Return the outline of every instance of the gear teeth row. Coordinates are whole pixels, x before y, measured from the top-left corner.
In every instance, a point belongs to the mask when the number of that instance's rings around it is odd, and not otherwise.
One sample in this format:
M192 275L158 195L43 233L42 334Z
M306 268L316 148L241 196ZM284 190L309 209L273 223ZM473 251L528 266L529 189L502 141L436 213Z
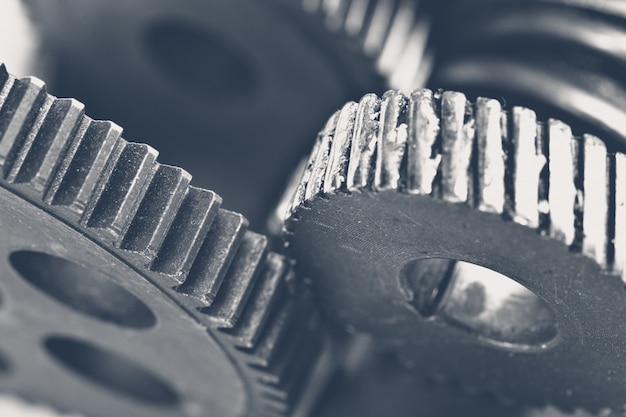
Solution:
M355 40L364 53L375 60L377 71L387 79L391 87L407 90L424 84L432 66L432 57L427 49L430 29L428 12L414 0L303 0L303 8L308 12L319 15L329 30L344 33Z
M412 92L408 97L397 91L387 91L381 99L368 94L358 103L350 102L331 117L319 135L293 198L286 228L289 234L289 218L297 222L299 209L312 199L335 193L393 190L409 194L428 195L447 202L467 204L483 212L499 214L504 218L534 229L567 245L571 251L592 258L609 273L620 275L626 282L626 154L608 152L602 140L591 135L573 136L569 126L558 120L538 121L535 113L527 108L515 107L506 113L497 100L479 98L476 103L469 103L463 94L456 92L435 93L423 89Z
M319 336L322 325L298 327L297 323L311 315L314 307L294 308L293 296L298 298L292 264L287 258L269 251L267 238L247 230L248 222L242 215L220 208L221 198L214 192L190 186L191 176L183 169L157 163L157 151L147 145L125 141L121 136L122 128L110 122L93 120L84 115L83 105L72 99L59 99L47 94L44 83L34 78L15 79L0 65L0 162L4 186L64 220L111 249L165 288L172 288L181 295L190 296L202 319L229 348L247 370L255 376L254 393L266 415L284 415L297 406L296 381L284 380L287 371L274 365L283 355L290 358L288 365L290 371L317 363L322 350L299 349L310 343L293 344L291 339L308 341ZM276 386L280 388L281 396L267 394Z

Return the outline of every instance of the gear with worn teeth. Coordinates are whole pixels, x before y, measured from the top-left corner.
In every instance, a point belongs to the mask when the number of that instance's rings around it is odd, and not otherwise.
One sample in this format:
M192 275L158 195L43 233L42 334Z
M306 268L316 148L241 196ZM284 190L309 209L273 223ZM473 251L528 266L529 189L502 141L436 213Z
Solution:
M139 407L135 402L105 397L109 413L119 406L121 415L233 415L256 415L271 416L307 412L311 394L305 387L316 378L322 378L332 367L332 346L308 296L294 276L291 260L269 250L267 238L248 230L244 216L220 208L221 198L211 191L190 186L190 175L182 169L156 163L157 151L145 144L128 142L121 138L121 128L111 122L94 120L84 115L83 104L71 99L59 99L46 93L45 84L34 78L15 79L0 66L0 155L4 245L11 261L2 266L6 276L19 275L67 307L97 316L98 321L121 323L106 305L106 292L92 297L93 307L68 298L64 285L37 280L48 269L109 275L116 284L111 296L127 291L149 310L156 311L157 328L143 331L157 340L104 329L91 320L88 326L65 326L62 321L80 320L61 308L51 307L45 318L25 299L20 299L21 284L12 278L2 282L4 309L2 347L16 374L0 382L1 390L45 401L62 409L97 415L105 409L96 410L98 401L62 398L68 390L32 388L22 380L13 385L27 359L19 349L32 353L33 346L21 339L30 340L29 326L15 334L8 323L14 314L34 314L33 323L52 320L57 333L86 332L95 341L123 350L130 339L141 342L125 352L153 359L158 372L172 371L172 366L159 364L185 362L186 368L179 367L165 378L190 389L196 402L193 406L160 409ZM117 356L105 354L83 342L50 336L46 346L60 362L69 361L69 369L77 365L63 355L68 352L82 352L86 358ZM185 375L208 375L209 379L185 381ZM103 333L102 339L91 333L91 327ZM188 392L177 392L183 401ZM60 376L61 383L73 384Z
M299 273L309 278L325 313L349 328L372 333L382 344L393 348L418 372L449 379L530 404L554 404L567 411L578 407L594 412L623 410L626 386L626 372L621 349L626 338L626 295L620 276L624 277L626 249L626 154L608 152L602 140L590 135L573 136L569 126L557 120L538 121L533 110L517 107L506 113L497 100L480 98L472 105L462 93L415 90L409 97L391 90L381 98L367 94L358 103L350 102L332 116L318 137L287 214L285 240Z

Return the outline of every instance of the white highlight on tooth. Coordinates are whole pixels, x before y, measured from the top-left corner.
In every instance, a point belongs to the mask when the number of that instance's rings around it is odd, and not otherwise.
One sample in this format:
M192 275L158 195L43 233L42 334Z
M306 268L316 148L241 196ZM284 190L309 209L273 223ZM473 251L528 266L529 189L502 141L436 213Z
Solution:
M362 31L369 3L369 0L352 0L347 15L345 23L345 29L346 33L352 36L357 36Z
M539 224L538 190L540 173L546 163L546 159L536 147L537 123L535 112L526 108L514 107L512 111L513 127L511 142L511 152L508 156L516 162L512 173L513 189L512 201L513 205L511 216L515 222L533 228L538 228Z
M582 245L583 254L593 259L602 267L607 268L607 239L609 206L609 174L606 145L598 138L590 135L585 135L582 140L584 159L584 170L583 223L583 229L584 233Z
M505 156L502 147L503 132L502 127L502 109L500 103L496 100L479 98L476 107L476 135L478 154L478 188L477 192L478 202L478 209L485 212L502 213L504 208L505 198L505 187L504 183L505 173Z
M387 37L377 63L377 68L382 74L386 76L390 75L399 62L403 51L407 44L413 26L416 11L414 1L404 1L400 6L396 12Z
M622 281L626 282L626 155L618 153L615 156L616 177L615 182L615 224L614 251L615 249L613 271L622 275Z
M387 34L393 11L393 0L380 0L377 4L373 15L365 38L363 47L366 54L373 56L379 52L383 45L383 43Z
M551 119L548 123L549 157L550 184L554 184L549 189L548 201L550 206L550 236L555 239L561 241L567 245L571 245L575 238L575 215L574 210L577 192L575 185L575 173L576 165L574 155L574 144L570 127L560 121Z

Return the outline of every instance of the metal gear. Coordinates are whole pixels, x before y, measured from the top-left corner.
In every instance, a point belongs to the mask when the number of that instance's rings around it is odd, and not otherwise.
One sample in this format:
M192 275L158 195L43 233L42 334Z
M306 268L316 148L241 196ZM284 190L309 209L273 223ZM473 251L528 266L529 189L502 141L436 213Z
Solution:
M597 134L622 150L626 140L623 127L626 122L626 86L623 75L626 67L626 9L623 2L574 0L481 0L469 2L450 0L440 14L432 35L438 48L438 59L428 85L463 91L470 96L483 95L507 98L508 103L531 107L539 114L558 117L579 130Z
M568 125L556 120L538 122L534 111L516 106L507 114L496 100L481 98L471 105L462 93L416 90L408 97L391 90L381 98L366 94L359 103L350 102L332 116L319 135L291 203L284 238L301 274L309 278L325 312L347 327L375 335L382 344L395 348L416 372L446 378L532 405L554 404L567 411L579 407L595 413L609 409L623 411L626 388L626 366L623 358L626 339L626 294L622 280L626 263L626 154L608 152L602 140L590 135L574 137Z
M271 416L306 413L321 378L332 369L333 347L306 291L301 289L289 259L268 250L267 237L248 231L244 216L220 208L221 198L214 192L189 185L191 176L182 169L156 162L157 152L148 145L122 140L120 127L111 122L94 120L84 115L83 105L72 99L60 99L46 93L45 84L34 78L15 79L0 65L0 177L2 272L0 314L0 391L91 416L206 416Z

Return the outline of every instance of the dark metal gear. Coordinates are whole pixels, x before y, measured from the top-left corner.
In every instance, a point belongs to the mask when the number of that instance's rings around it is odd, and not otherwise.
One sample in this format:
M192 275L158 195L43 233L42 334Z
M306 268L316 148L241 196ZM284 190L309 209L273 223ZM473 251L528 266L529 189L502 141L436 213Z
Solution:
M391 90L381 98L368 94L358 103L348 103L330 119L318 138L294 196L286 226L286 242L301 274L309 277L325 312L349 328L372 333L383 344L393 347L418 372L453 380L532 405L555 404L566 411L579 407L595 413L607 408L621 413L626 399L626 363L623 359L626 342L626 294L622 280L626 256L626 155L608 153L603 142L593 136L574 137L568 125L554 119L539 123L533 110L517 107L506 113L498 101L482 98L470 105L462 93L417 90L408 97Z
M83 105L73 99L59 99L46 93L45 84L34 78L15 79L1 66L0 71L0 199L1 261L0 299L0 390L62 410L77 411L92 416L271 416L307 413L316 385L332 367L332 346L306 292L301 289L288 259L268 250L267 237L248 231L244 216L220 208L221 198L214 192L189 185L191 176L182 169L156 162L157 152L148 145L122 140L120 127L111 122L94 120L84 115Z
M580 0L479 0L470 2L449 0L439 14L433 37L438 49L438 59L428 85L463 91L470 96L484 95L507 98L507 103L532 107L538 114L558 117L577 129L600 135L612 145L618 144L621 151L626 141L623 127L626 123L626 84L623 76L626 66L626 8L623 3L609 0L592 1Z
M187 0L183 1L117 0L104 3L98 0L28 0L32 14L41 32L43 47L55 60L49 65L54 76L50 82L54 91L89 102L91 111L103 117L119 121L132 136L150 138L150 144L161 150L171 163L186 167L193 172L199 186L210 186L224 197L228 207L246 214L253 224L261 225L283 187L283 182L298 159L306 154L308 145L301 138L312 137L326 117L329 110L368 91L382 91L387 87L369 58L355 48L346 37L329 32L320 18L304 11L301 0L275 0L260 2L252 0Z

